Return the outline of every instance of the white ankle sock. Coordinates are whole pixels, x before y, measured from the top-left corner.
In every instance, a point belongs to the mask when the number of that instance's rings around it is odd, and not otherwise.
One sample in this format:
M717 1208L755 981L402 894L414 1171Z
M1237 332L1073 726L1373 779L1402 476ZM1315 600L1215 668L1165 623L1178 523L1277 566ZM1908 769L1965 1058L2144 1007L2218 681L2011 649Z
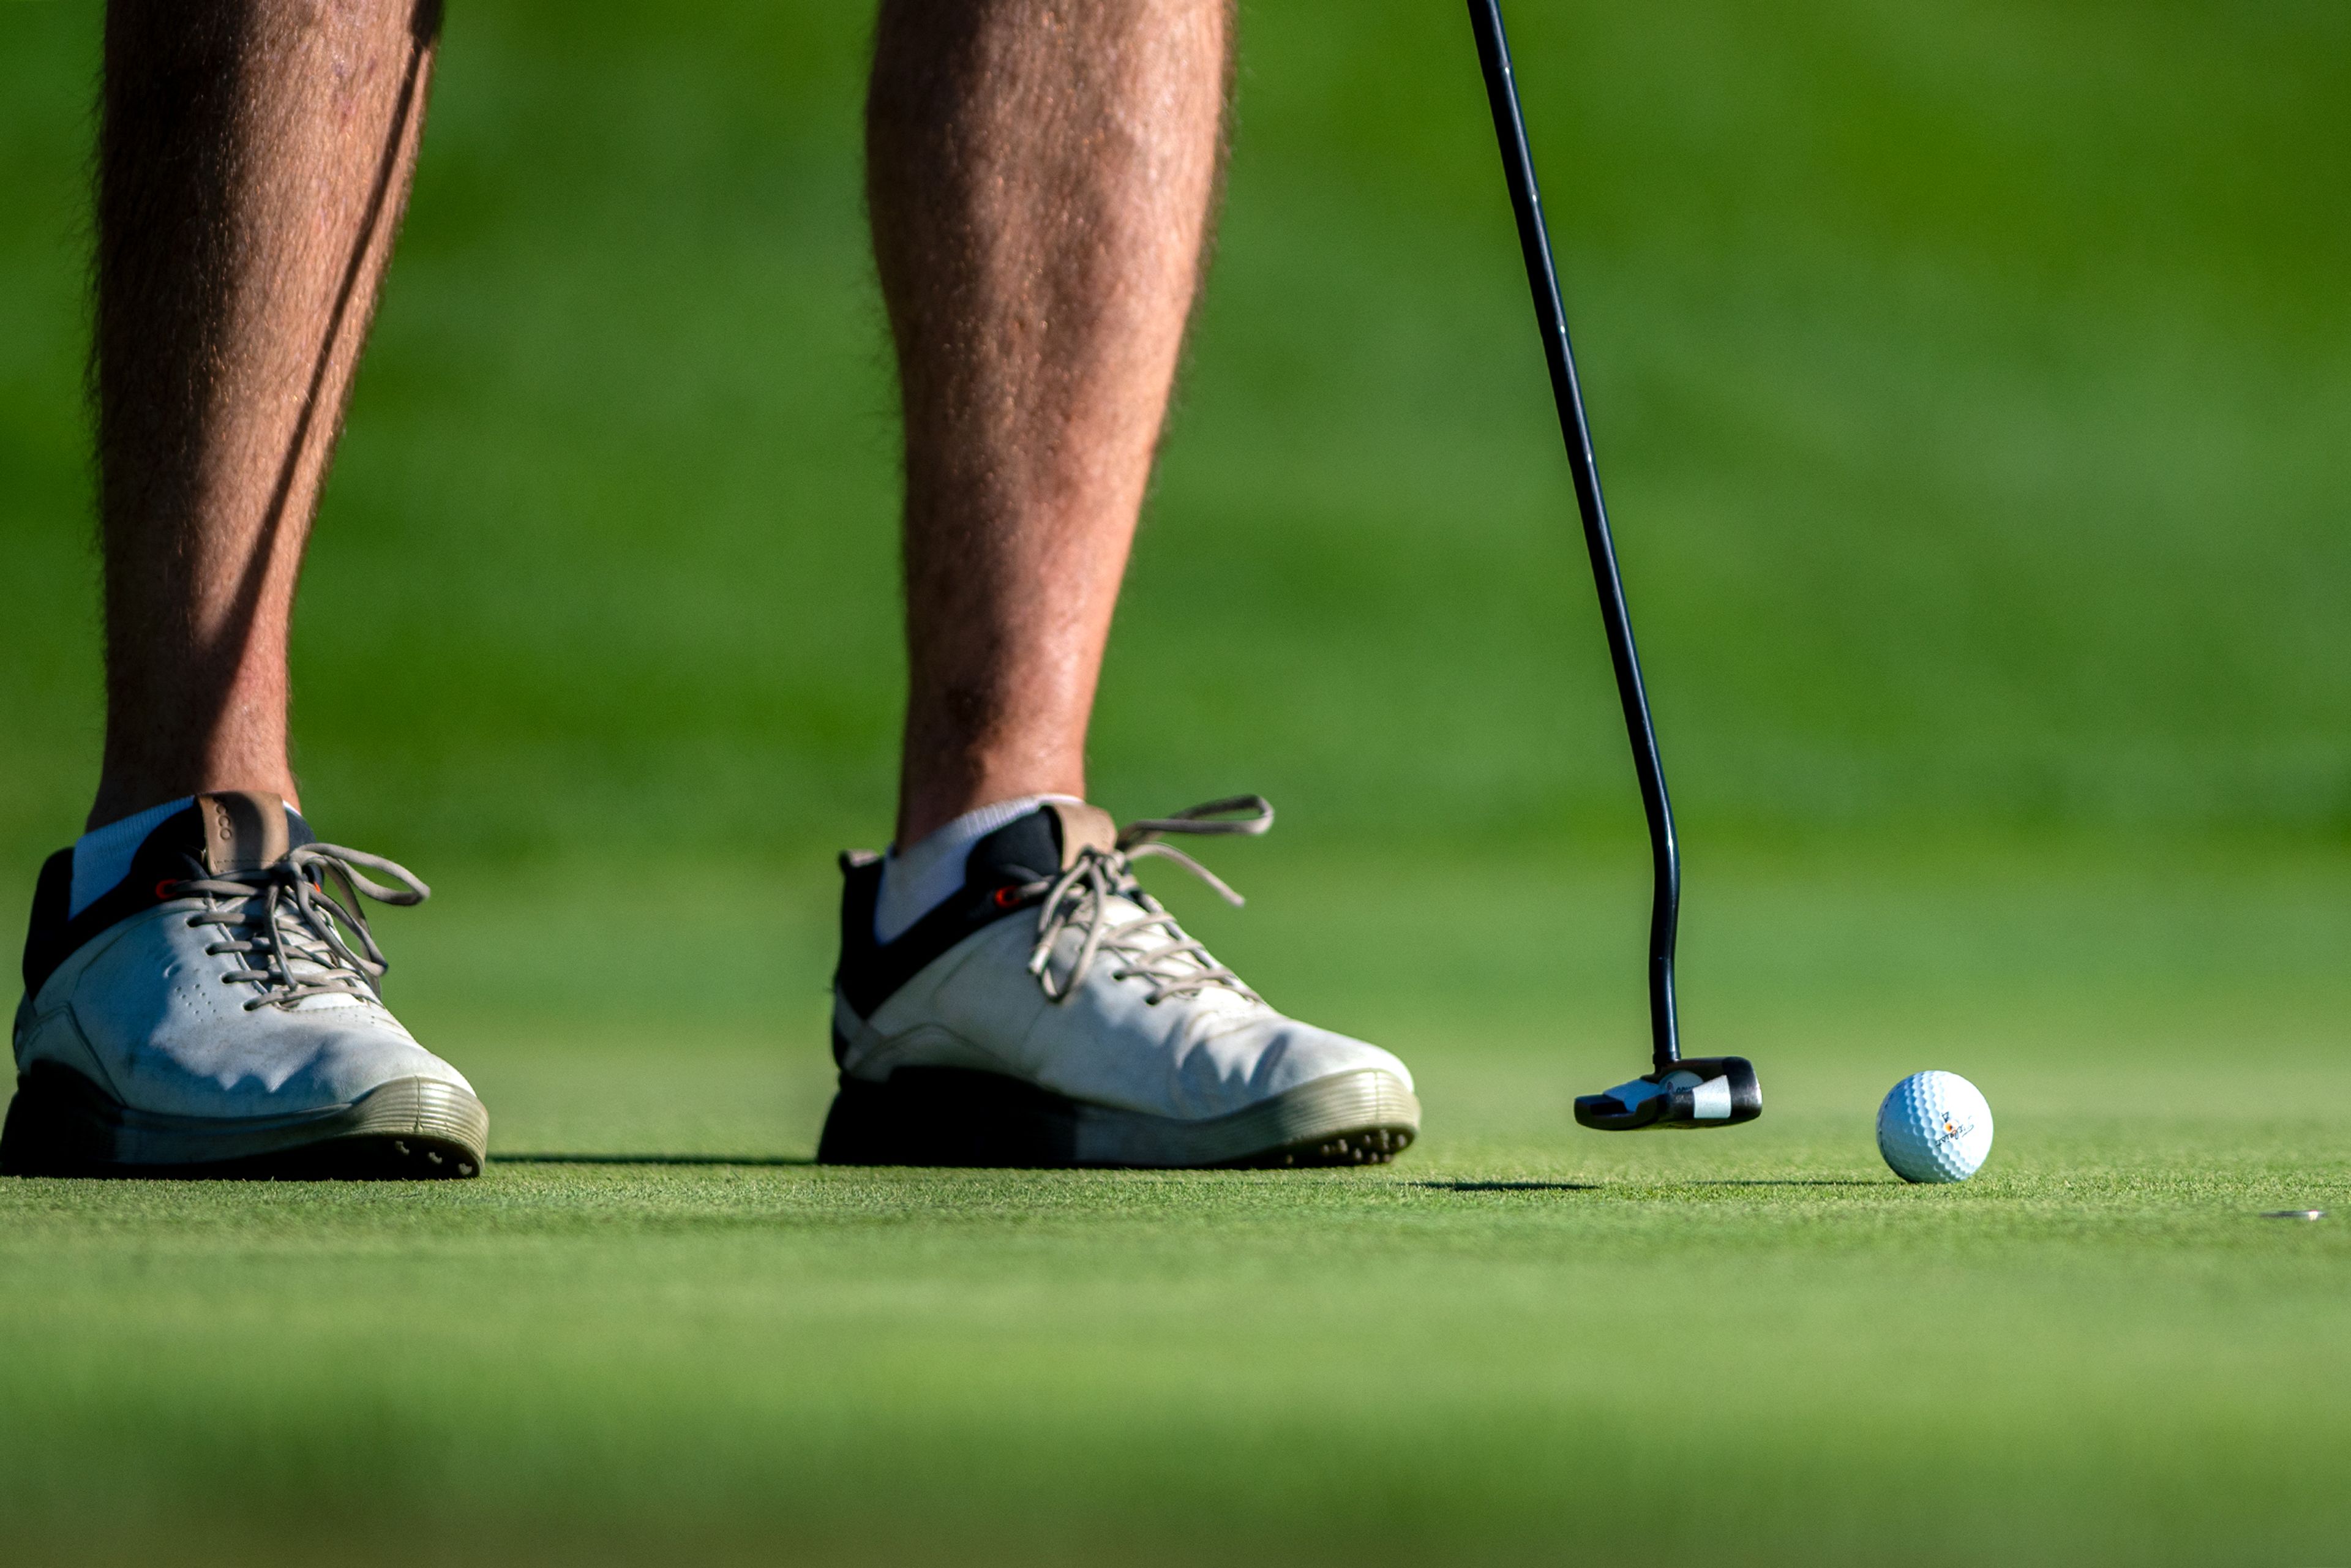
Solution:
M985 806L952 821L910 847L893 848L885 859L874 915L875 937L884 944L894 940L963 885L967 857L979 840L1050 801L1082 803L1066 795L1031 795Z
M69 919L121 881L128 873L137 850L152 831L164 821L193 804L193 795L169 801L82 834L74 845L68 913Z

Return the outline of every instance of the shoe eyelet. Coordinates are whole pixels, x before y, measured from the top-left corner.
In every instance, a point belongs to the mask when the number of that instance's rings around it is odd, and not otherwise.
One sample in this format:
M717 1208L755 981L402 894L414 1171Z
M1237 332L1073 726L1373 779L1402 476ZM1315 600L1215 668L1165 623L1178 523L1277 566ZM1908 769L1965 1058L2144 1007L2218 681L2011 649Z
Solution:
M991 896L991 902L999 909L1010 909L1016 907L1021 900L1020 889L1015 884L998 888Z
M170 889L176 885L174 879L165 879L157 882L153 888L153 894L160 901L169 901L171 897Z

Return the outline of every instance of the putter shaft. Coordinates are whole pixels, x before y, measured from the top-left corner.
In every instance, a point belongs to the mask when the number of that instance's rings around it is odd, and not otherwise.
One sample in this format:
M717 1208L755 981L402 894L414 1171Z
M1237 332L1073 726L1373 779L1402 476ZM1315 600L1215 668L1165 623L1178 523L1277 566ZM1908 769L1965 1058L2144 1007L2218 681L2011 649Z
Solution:
M1513 76L1499 0L1469 0L1468 7L1543 345L1651 842L1654 880L1648 973L1654 1070L1662 1071L1679 1059L1674 985L1674 966L1679 889L1679 861L1671 810L1595 465L1565 317Z

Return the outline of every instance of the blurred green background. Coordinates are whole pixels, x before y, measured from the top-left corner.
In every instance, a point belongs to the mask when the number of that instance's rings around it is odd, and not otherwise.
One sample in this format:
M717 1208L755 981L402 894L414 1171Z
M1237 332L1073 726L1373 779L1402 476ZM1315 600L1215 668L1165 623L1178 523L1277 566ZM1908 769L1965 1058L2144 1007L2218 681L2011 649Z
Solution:
M1520 5L1515 30L1627 573L1694 857L1759 837L2245 833L2310 844L2351 836L2351 545L2339 502L2351 384L2348 21L2338 6L1818 5L1767 13L1735 5ZM672 16L469 2L455 11L413 203L306 579L298 651L300 769L323 824L430 865L789 854L884 833L900 675L892 594L894 414L857 191L863 7L712 5ZM1248 9L1229 210L1106 680L1095 747L1098 793L1124 812L1258 785L1315 841L1626 837L1637 825L1478 80L1450 5ZM68 838L89 788L98 725L81 404L83 192L97 6L11 6L4 289L9 773L0 838L15 865Z
M1757 1056L1771 1113L1729 1140L1606 1141L1572 1128L1566 1103L1638 1063L1645 862L1638 813L1472 52L1456 5L1245 3L1228 208L1102 689L1093 793L1123 818L1253 788L1282 810L1274 836L1215 854L1250 908L1168 895L1277 1004L1398 1047L1421 1074L1428 1136L1390 1178L847 1178L792 1168L501 1166L463 1193L200 1193L11 1184L0 1396L43 1418L0 1442L20 1528L76 1540L103 1474L128 1556L192 1510L246 1553L282 1520L433 1519L440 1540L592 1556L629 1535L902 1562L952 1538L967 1557L1197 1559L1257 1543L1299 1561L1406 1545L1435 1557L1723 1556L1719 1531L1621 1504L1672 1467L1733 1465L1749 1560L1861 1561L1898 1535L1925 1560L2287 1557L2335 1542L2351 1430L2351 1253L2334 1228L2262 1231L2257 1208L2351 1201L2341 1120L2351 998L2351 12L2327 3L1531 4L1510 17L1603 465L1688 855L1685 1019L1693 1048ZM497 1152L807 1155L824 1104L833 850L887 835L902 671L893 584L895 420L857 184L865 6L454 5L420 174L305 579L298 632L298 768L322 833L413 865L436 898L380 920L401 1013L483 1086ZM83 405L85 188L99 6L26 0L0 13L0 941L14 943L36 865L78 829L100 734ZM1930 1064L1974 1076L2001 1116L1992 1168L1940 1206L1881 1185L1868 1114L1896 1077ZM1737 1307L1752 1327L1645 1373L1645 1355ZM1420 1181L1579 1183L1591 1192L1422 1190Z

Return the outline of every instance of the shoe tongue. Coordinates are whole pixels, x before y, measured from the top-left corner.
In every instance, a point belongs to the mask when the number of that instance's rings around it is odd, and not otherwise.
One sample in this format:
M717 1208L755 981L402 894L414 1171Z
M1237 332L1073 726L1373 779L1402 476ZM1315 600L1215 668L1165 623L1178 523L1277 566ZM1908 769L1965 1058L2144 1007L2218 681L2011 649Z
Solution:
M279 797L254 792L238 791L197 795L194 804L202 834L201 858L207 872L215 874L259 870L285 859L292 849L292 818Z
M1049 879L1074 865L1082 851L1090 847L1105 850L1115 847L1116 828L1108 813L1088 804L1051 800L981 839L969 852L966 864L967 886L985 887Z
M1115 847L1118 834L1114 821L1106 811L1088 804L1055 800L1047 802L1040 810L1052 815L1057 829L1061 870L1067 871L1075 864L1081 852L1089 847L1107 852Z

